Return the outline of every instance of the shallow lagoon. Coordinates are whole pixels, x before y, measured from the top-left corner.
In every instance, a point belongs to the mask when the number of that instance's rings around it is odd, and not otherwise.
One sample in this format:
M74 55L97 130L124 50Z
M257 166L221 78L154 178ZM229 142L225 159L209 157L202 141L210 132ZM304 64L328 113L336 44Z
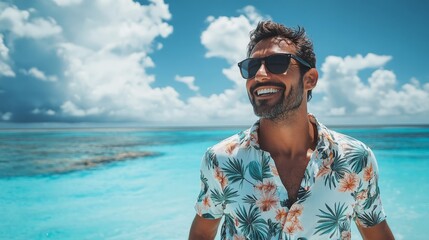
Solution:
M205 149L220 140L243 129L231 129L92 129L24 130L0 130L0 213L0 239L186 239L190 224L195 214L193 206L199 191L199 171L200 161ZM429 212L429 128L349 128L335 129L364 141L373 149L377 157L380 170L380 184L383 203L388 217L388 221L397 239L425 239L425 218ZM358 232L354 227L353 239L360 239Z

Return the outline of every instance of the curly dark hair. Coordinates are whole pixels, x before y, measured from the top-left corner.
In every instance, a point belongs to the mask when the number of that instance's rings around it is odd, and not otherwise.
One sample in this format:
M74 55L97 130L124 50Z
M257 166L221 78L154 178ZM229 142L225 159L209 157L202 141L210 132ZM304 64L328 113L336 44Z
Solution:
M260 21L255 29L250 34L250 41L248 45L248 50L247 55L249 58L256 44L262 40L274 37L278 37L288 39L293 43L296 48L296 55L304 60L309 63L312 68L314 68L316 64L316 57L313 49L313 45L310 39L306 35L305 29L299 26L295 29L287 27L279 23L276 23L272 21ZM304 65L300 64L300 69L301 75L303 75L310 69ZM307 100L309 101L312 96L312 92L310 89L307 93Z

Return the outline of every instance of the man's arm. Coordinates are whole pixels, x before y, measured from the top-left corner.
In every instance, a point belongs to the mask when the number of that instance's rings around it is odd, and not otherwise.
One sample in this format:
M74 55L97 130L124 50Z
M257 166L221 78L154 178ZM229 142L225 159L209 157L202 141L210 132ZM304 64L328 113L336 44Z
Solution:
M387 220L385 220L374 226L370 227L364 227L357 223L356 224L364 240L394 240L394 237L386 221Z
M215 219L206 219L196 214L191 227L189 236L189 240L212 240L215 238L217 231L221 218Z

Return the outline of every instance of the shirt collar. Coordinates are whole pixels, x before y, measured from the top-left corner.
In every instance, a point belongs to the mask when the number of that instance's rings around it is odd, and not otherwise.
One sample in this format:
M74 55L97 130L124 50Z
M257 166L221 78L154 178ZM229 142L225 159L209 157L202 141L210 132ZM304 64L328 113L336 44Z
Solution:
M309 113L308 116L310 121L316 125L317 126L318 138L318 142L316 146L316 149L321 150L326 150L332 148L334 144L331 133L330 133L329 129L318 121L315 116ZM244 143L245 143L258 150L260 150L260 148L258 140L258 131L260 124L260 120L257 120L247 132Z

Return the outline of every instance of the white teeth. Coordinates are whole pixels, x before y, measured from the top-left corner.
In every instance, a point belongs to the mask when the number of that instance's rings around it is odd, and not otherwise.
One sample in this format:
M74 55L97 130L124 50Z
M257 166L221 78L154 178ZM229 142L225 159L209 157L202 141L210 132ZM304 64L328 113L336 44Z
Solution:
M267 89L263 89L257 90L257 95L259 95L259 96L264 94L275 93L279 91L278 89L269 88Z

